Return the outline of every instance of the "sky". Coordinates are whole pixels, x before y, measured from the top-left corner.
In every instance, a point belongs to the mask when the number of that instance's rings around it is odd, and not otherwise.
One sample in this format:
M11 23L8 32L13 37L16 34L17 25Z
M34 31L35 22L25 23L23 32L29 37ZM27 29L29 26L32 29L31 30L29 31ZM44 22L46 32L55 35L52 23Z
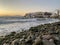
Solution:
M52 12L57 9L60 8L60 4L59 6L60 2L60 0L0 0L0 16L5 16L6 15L10 16L17 15L25 15L25 13L34 12L35 12L44 11L42 12L47 11Z

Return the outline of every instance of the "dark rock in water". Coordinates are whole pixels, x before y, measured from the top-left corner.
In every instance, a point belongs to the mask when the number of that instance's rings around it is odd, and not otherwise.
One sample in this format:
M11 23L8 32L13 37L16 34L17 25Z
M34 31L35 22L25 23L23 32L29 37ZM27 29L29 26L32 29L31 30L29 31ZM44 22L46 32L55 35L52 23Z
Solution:
M28 30L30 30L34 32L38 32L38 28L36 27L32 27Z
M60 22L58 22L55 24L60 26Z

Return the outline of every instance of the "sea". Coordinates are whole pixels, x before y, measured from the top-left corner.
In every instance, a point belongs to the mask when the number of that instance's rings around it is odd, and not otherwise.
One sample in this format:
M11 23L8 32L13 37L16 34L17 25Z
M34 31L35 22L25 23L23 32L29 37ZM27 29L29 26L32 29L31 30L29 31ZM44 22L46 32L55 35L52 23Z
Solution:
M33 27L44 24L52 23L59 22L60 20L59 19L51 18L36 18L24 19L2 19L4 18L0 19L0 36L4 36L11 33L12 32L18 32L16 33L21 32L23 31L21 30L27 30L32 27Z

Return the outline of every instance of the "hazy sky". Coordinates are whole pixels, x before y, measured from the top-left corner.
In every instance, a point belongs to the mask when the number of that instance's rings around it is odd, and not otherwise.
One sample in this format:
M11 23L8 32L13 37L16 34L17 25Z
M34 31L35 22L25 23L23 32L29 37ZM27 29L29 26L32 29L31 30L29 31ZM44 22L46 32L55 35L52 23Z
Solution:
M44 11L54 11L56 9L60 8L60 0L0 0L0 15L24 15L26 13L31 12Z

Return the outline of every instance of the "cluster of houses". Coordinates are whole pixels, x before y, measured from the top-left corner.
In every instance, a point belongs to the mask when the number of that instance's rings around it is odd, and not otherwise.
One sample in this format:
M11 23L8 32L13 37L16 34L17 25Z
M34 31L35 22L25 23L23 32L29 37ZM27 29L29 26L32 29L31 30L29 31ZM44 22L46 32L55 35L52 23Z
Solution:
M25 14L25 17L28 18L46 18L53 17L57 17L59 16L55 13L49 12L35 12L33 13L29 13Z

